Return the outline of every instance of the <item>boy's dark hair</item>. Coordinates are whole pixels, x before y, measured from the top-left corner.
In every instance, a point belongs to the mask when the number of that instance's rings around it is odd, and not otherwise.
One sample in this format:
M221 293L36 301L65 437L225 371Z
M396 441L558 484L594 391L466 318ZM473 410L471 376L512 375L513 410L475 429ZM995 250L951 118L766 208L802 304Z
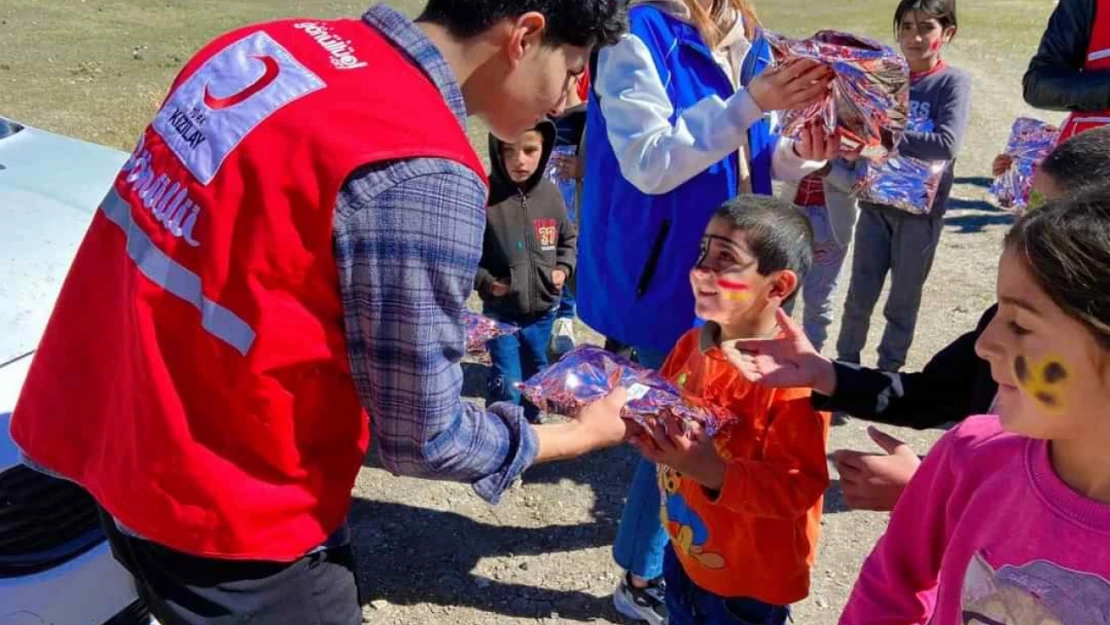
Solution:
M936 19L944 30L950 27L958 28L956 8L956 0L901 0L896 9L893 24L896 35L900 30L902 22L907 13L914 12L924 13Z
M1104 348L1110 350L1110 187L1090 188L1085 194L1052 200L1040 208L1024 214L1006 235L1005 246L1023 259L1038 285L1065 313L1083 323Z
M1041 170L1050 177L1061 191L1072 193L1110 181L1110 126L1104 126L1081 133L1054 147L1041 164Z
M529 12L543 13L547 21L543 42L551 47L566 44L582 47L613 45L627 29L627 0L429 0L418 21L436 24L445 28L456 39L467 39L481 34L503 19L512 19Z
M798 276L798 287L784 300L784 304L791 302L800 290L801 284L811 267L813 260L814 237L811 225L804 211L793 204L775 197L746 194L742 194L718 207L713 218L723 220L732 228L744 233L747 245L758 262L757 271L765 276L777 271L790 270Z

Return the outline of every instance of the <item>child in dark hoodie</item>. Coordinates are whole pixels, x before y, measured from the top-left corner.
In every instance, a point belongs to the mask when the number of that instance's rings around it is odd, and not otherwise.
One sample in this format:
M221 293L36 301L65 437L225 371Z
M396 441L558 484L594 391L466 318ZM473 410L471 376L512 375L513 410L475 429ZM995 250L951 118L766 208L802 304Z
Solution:
M557 136L553 122L545 120L513 143L502 142L490 135L491 188L482 256L474 285L484 303L484 315L519 326L519 333L493 340L489 344L492 363L489 385L489 401L522 402L515 384L533 375L548 364L547 349L563 289L575 266L577 231L568 218L560 189L543 176ZM538 409L525 402L526 417L534 421L538 419Z

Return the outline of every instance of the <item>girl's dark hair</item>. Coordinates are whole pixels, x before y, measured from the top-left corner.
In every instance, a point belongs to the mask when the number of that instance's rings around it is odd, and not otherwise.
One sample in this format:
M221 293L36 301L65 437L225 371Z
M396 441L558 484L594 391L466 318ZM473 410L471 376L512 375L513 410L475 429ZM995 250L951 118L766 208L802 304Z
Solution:
M1041 171L1049 176L1060 190L1071 193L1081 192L1085 188L1110 181L1110 126L1103 126L1077 135L1053 148L1040 165Z
M794 299L813 262L814 237L811 225L803 210L788 202L774 197L748 194L742 194L724 204L717 209L714 218L727 222L731 228L743 232L748 246L758 263L757 270L761 275L766 276L776 271L791 270L799 277L798 287L783 303L788 303Z
M436 24L443 27L456 39L467 39L485 32L502 19L511 19L530 12L542 13L548 22L542 42L551 46L566 44L582 47L613 45L627 29L627 0L429 0L417 21Z
M1110 187L1093 188L1082 195L1054 199L1041 208L1025 213L1010 230L1005 239L1006 248L1015 252L1023 259L1038 285L1065 313L1084 324L1105 350L1110 350Z
M958 28L956 5L956 0L901 0L896 9L893 24L896 35L900 30L902 22L906 14L912 12L922 12L936 19L944 30L950 27Z

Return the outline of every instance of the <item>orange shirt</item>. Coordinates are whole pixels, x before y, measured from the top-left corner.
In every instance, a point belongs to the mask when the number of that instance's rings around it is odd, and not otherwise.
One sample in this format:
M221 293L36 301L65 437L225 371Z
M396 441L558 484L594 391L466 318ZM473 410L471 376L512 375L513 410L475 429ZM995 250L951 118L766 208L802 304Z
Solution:
M815 558L824 493L829 483L825 448L830 426L830 414L816 411L810 403L810 390L766 388L748 383L726 359L716 342L717 326L709 322L702 330L692 330L681 338L660 373L692 396L729 410L734 417L723 424L715 438L716 449L727 465L723 487L716 494L664 465L659 467L663 524L686 573L700 588L725 597L747 597L778 605L788 605L808 596L809 572Z

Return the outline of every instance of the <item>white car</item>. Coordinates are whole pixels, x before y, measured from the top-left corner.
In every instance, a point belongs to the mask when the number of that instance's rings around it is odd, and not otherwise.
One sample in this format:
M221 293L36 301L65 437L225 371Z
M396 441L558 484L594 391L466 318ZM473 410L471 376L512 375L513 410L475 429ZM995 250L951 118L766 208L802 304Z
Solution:
M19 452L9 435L10 415L65 275L95 211L128 154L17 124L0 117L0 625L145 625L150 620L138 599L132 577L114 560L99 524L97 507L89 495L74 484L38 473L21 464Z

